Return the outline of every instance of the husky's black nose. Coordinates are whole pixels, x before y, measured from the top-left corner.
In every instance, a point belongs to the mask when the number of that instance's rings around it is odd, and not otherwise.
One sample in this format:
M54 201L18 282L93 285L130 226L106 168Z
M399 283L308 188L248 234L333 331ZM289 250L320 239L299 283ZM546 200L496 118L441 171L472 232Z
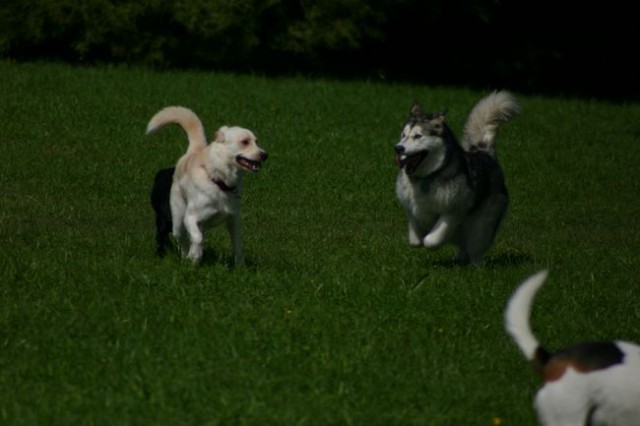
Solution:
M260 155L261 161L263 162L267 160L268 158L268 154L264 151L262 151Z
M398 145L396 145L394 149L396 153L397 154L401 155L402 154L406 151L405 150L404 146Z

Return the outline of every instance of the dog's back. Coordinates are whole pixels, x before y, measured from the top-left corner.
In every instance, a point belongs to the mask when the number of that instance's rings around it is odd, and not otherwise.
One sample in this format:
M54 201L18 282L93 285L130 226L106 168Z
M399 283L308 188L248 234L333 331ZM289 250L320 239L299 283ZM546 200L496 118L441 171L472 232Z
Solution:
M474 188L475 196L477 200L473 208L490 194L499 194L501 198L508 200L508 192L504 181L504 177L496 155L495 138L499 126L509 120L514 116L520 113L520 108L513 95L505 91L496 91L481 99L474 107L470 113L464 127L463 138L460 144L465 152L468 175L470 185Z
M640 346L632 343L619 341L589 342L578 344L553 353L548 352L539 342L531 330L529 321L532 301L549 274L544 270L531 276L522 283L509 299L505 313L505 328L525 356L543 379L543 385L537 393L535 403L540 422L545 426L584 425L601 425L636 426L640 425Z

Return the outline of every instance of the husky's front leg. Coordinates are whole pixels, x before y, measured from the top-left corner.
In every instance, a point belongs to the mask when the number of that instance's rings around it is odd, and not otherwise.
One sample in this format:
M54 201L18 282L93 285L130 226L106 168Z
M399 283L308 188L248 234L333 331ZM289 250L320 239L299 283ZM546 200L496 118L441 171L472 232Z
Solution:
M408 222L408 240L411 247L423 247L423 239L428 230L432 228L437 219L437 216L423 213L419 219L407 209L406 214Z
M424 246L431 249L435 249L440 247L449 241L451 236L455 232L455 228L459 225L461 219L454 215L443 215L438 220L435 225L431 230L424 238L422 242Z
M244 266L245 262L244 257L244 252L242 240L240 217L236 214L229 217L227 221L227 226L228 230L231 240L234 257L234 262L235 266Z
M408 216L408 237L409 245L413 247L422 247L422 236L424 232L422 228L414 218Z

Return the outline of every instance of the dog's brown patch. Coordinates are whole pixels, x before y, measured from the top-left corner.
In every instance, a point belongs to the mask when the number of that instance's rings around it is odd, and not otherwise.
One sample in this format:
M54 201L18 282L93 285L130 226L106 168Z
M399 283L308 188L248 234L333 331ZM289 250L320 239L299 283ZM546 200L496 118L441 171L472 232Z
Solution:
M622 363L624 358L624 354L614 342L592 342L571 347L552 355L541 369L541 372L544 382L550 382L558 380L562 378L569 367L580 373L588 373L592 371L605 369L614 365Z

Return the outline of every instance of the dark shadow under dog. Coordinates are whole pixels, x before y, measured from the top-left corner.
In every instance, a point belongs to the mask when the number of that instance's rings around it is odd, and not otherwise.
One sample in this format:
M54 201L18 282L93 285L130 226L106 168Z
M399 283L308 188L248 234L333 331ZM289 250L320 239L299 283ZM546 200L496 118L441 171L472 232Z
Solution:
M172 231L172 218L170 204L170 192L172 184L175 167L160 169L155 175L150 196L150 201L155 213L156 233L156 253L159 257L163 257L166 253L167 247L170 243L169 235Z
M513 251L509 251L507 252L502 252L488 256L483 262L482 266L487 269L515 266L520 266L526 264L534 264L534 259L530 254ZM435 259L427 263L433 267L438 267L446 269L451 269L460 267L477 266L467 262L460 261L456 259Z

